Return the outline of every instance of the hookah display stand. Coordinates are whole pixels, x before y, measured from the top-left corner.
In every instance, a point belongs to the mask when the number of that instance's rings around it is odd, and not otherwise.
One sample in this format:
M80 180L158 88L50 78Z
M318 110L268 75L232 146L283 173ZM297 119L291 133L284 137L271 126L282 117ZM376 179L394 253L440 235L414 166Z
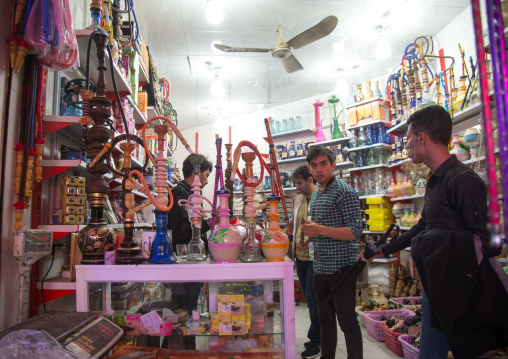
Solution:
M76 311L81 312L89 311L89 286L93 283L104 283L103 298L106 310L111 308L111 282L137 282L168 283L197 282L209 282L209 299L210 311L218 311L219 282L269 281L278 280L282 281L282 287L280 301L283 327L282 340L286 358L296 358L296 345L293 261L279 262L240 263L214 264L207 263L199 264L157 265L126 265L122 266L108 265L94 266L76 265Z

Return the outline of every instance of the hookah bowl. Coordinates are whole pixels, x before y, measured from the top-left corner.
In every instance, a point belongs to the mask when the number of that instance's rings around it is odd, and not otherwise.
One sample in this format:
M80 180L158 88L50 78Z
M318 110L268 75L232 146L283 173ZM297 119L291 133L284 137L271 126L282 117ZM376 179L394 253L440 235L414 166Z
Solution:
M220 223L217 225L208 242L208 246L213 258L216 263L235 263L242 247L242 239L238 231L228 223L229 216L228 199L230 192L224 189L216 191L216 194L219 198L220 202L219 215Z
M284 261L289 247L289 239L284 230L279 227L278 203L281 199L273 194L266 200L269 204L269 225L268 229L257 230L264 232L261 242L261 247L268 262L275 262Z

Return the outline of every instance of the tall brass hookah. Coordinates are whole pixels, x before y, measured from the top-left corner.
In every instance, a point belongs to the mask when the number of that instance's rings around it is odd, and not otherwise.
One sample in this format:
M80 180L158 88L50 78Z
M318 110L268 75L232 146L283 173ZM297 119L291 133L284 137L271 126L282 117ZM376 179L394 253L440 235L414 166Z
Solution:
M105 124L111 113L112 100L106 97L106 52L110 50L108 46L108 34L98 27L90 36L88 45L86 79L86 88L80 93L83 100L83 115L79 121L83 128L83 147L86 147L86 157L93 161L101 152L110 138L110 128ZM87 183L85 190L88 198L91 214L88 225L78 232L78 245L83 255L82 264L104 264L104 252L113 249L116 241L116 235L113 229L107 225L104 219L104 210L106 198L110 192L110 188L104 177L109 170L106 159L100 156L92 166L87 165L87 171L93 176ZM99 74L95 94L88 89L89 81L89 59L92 40L96 42Z

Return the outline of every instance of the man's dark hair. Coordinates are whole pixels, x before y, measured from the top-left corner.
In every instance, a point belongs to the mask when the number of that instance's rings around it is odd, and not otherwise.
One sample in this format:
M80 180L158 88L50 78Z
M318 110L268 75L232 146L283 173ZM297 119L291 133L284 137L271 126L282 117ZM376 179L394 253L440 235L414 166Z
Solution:
M332 163L333 165L334 161L333 154L329 149L321 145L311 146L306 158L306 159L310 166L310 162L320 155L324 155L325 156L329 159L331 165Z
M427 134L432 142L438 144L442 144L446 146L449 144L452 132L452 120L449 114L442 106L436 105L430 105L432 106L425 107L413 113L407 121L408 126L411 125L413 134L418 136L418 133L423 132Z
M211 173L213 169L213 165L212 164L204 155L194 153L192 154L191 154L184 160L182 170L184 179L192 175L194 170L194 167L191 162L190 159L194 157L201 157L203 158L203 162L200 166L200 171L202 172L208 169Z
M295 170L292 176L293 181L295 181L298 179L302 179L305 181L309 180L307 179L311 177L312 177L314 185L315 183L316 185L316 181L313 177L309 170L307 165L302 165L295 169Z

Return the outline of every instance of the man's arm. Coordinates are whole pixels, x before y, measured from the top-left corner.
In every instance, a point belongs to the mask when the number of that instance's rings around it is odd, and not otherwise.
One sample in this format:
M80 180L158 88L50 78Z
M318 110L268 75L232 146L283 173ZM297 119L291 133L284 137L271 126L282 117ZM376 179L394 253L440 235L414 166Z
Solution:
M338 228L321 225L306 220L302 225L302 229L307 237L313 237L320 235L343 241L355 241L360 238L362 231L360 216L359 198L356 192L344 192L335 202L336 206L338 206L340 214L344 220L345 226Z
M415 225L408 231L403 235L400 236L386 245L381 248L382 254L385 256L389 255L393 253L397 253L405 248L410 247L413 236L414 237L424 230L426 226L425 213L423 213L422 216L416 225Z
M465 173L455 178L452 184L451 199L461 215L464 222L468 230L478 235L482 242L483 253L488 257L496 256L500 254L501 248L495 248L490 245L490 234L487 228L488 219L487 215L488 211L487 200L487 188L482 179L473 173Z

